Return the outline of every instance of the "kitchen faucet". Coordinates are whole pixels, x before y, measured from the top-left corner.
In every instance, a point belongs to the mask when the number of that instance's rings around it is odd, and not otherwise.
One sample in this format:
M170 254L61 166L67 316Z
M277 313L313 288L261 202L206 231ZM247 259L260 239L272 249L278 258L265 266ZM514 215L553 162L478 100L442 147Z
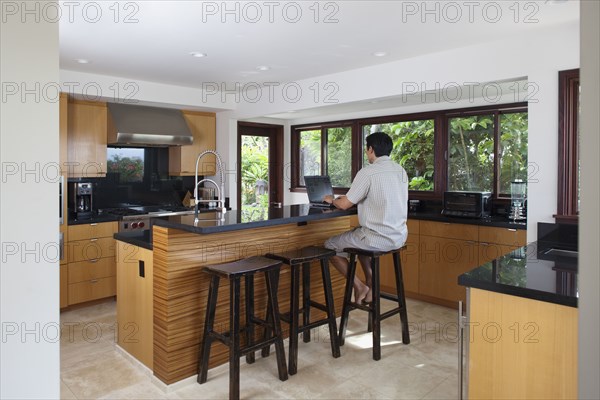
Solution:
M224 172L221 158L217 152L213 150L206 150L199 154L196 160L195 173L195 185L194 189L195 207L194 215L196 224L199 220L198 216L199 212L199 208L198 206L200 202L213 202L213 199L205 200L199 200L198 195L198 188L201 183L207 182L211 183L215 186L217 193L217 206L221 209L220 212L221 215L220 220L224 222L226 210L224 199ZM208 154L212 154L216 156L217 163L217 167L219 171L220 181L220 186L214 180L206 178L198 181L198 171L200 158Z

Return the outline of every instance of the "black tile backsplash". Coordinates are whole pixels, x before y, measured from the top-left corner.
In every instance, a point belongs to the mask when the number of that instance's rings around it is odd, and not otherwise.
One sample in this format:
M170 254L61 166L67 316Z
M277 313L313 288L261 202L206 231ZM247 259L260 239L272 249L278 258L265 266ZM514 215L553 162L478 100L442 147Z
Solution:
M146 148L143 165L143 178L133 182L123 178L120 172L108 172L105 178L89 178L69 179L69 181L84 181L93 183L93 202L95 210L105 208L122 207L126 205L180 205L187 191L193 193L194 183L194 177L168 177L168 148Z

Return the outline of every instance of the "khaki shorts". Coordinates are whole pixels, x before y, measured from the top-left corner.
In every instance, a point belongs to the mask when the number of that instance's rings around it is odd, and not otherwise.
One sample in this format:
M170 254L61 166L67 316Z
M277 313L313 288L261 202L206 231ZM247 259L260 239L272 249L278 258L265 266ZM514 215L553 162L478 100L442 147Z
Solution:
M363 232L357 227L357 228L329 238L324 244L324 247L336 251L337 255L344 257L348 257L347 253L343 251L346 248L356 248L375 251L381 250L365 243L366 242L366 238Z

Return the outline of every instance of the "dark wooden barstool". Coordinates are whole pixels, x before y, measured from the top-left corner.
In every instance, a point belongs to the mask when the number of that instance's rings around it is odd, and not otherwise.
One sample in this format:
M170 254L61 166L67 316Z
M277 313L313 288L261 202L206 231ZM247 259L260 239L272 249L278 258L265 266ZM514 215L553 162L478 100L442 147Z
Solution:
M337 327L328 261L331 256L335 255L335 251L315 246L311 246L281 253L269 253L265 256L290 265L291 269L291 286L290 313L280 315L282 320L290 324L289 349L289 357L288 372L292 375L297 373L298 345L298 334L303 333L303 342L310 342L310 330L316 327L327 324L329 328L332 354L334 358L340 357L340 352L337 334ZM322 279L324 290L325 304L318 303L310 299L310 275L311 263L315 260L320 260ZM311 306L326 312L326 317L311 323L310 318ZM301 308L299 304L300 267L302 267L302 280L303 304ZM303 324L299 326L299 314L303 315ZM268 349L264 350L263 355L268 354Z
M400 257L400 249L396 249L389 251L372 251L355 248L345 248L344 251L350 254L350 261L344 297L344 302L340 324L339 339L340 346L345 343L345 336L350 310L359 309L369 312L369 324L368 331L372 330L373 338L373 360L380 360L381 356L380 342L381 328L381 321L396 314L399 314L402 327L402 340L405 345L410 343L405 295L403 281ZM351 299L356 269L356 256L364 256L371 257L372 281L372 302L368 304L358 304ZM392 253L394 266L397 296L392 295L380 292L380 281L379 260L380 256ZM380 299L381 297L398 303L398 307L381 314L380 307Z
M198 367L198 383L206 383L211 345L214 340L218 340L229 347L229 399L239 399L240 373L240 357L245 355L248 363L254 363L254 352L266 346L275 345L279 379L283 381L288 379L277 297L278 284L281 262L265 257L257 256L233 262L208 266L202 270L211 275L203 337ZM221 277L229 279L230 285L230 326L229 331L220 333L213 330L217 301L219 282ZM268 298L268 314L267 321L257 318L254 314L254 275L260 272L264 273ZM245 280L246 325L240 329L240 289L242 276ZM254 342L254 328L256 324L266 327L270 333L258 342ZM247 342L244 348L240 347L240 335L243 331Z

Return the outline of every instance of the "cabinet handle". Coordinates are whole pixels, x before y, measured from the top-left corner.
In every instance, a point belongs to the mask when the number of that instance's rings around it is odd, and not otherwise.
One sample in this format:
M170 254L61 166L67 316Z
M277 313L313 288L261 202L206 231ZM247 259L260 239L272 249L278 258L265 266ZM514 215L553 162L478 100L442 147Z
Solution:
M487 246L491 245L490 244L485 242L480 242L480 245Z
M478 242L474 241L466 241L467 244L475 244Z
M91 223L90 226L97 226L97 223Z
M91 282L90 283L94 284L98 282L98 279L93 279L89 281Z
M98 240L97 238L93 238L89 240L92 242L94 242Z
M95 263L100 259L97 258L95 259L88 260L90 261L88 262Z
M518 230L511 228L507 228L508 231L512 232L516 232Z

